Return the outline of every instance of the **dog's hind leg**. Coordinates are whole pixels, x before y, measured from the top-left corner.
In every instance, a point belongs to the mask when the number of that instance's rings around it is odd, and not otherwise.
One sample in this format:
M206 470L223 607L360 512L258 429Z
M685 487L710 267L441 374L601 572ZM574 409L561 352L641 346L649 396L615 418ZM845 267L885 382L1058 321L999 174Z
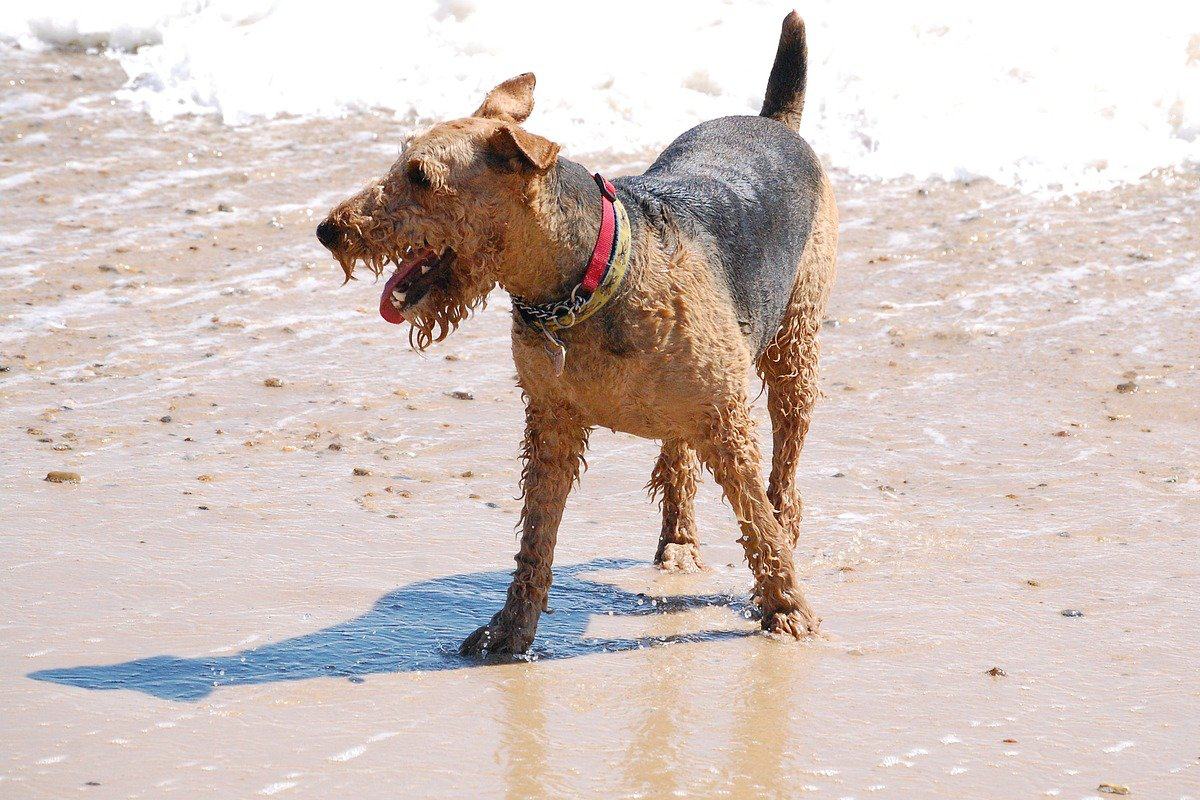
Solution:
M793 549L799 539L802 510L802 501L795 483L796 470L819 390L817 381L819 352L818 334L834 275L837 240L837 216L831 189L825 182L813 230L798 267L797 278L783 322L757 362L757 370L767 385L769 410L773 431L772 467L767 493L780 524L789 535Z
M818 393L817 372L819 346L816 336L819 318L810 308L792 307L783 326L758 361L758 370L767 385L767 402L773 433L772 463L768 489L768 495L778 522L788 535L793 549L799 538L802 513L802 500L796 485L796 471Z
M652 496L658 497L663 515L662 528L654 563L667 572L696 572L704 568L700 555L694 515L693 499L696 491L699 464L694 450L681 440L666 440L663 445L648 487Z
M762 610L762 627L770 632L789 635L799 638L816 633L820 622L808 605L798 585L794 568L790 535L779 525L759 472L760 456L752 428L745 398L740 397L731 402L716 415L707 434L693 443L701 458L713 473L733 508L741 530L740 541L756 581L756 598Z
M532 644L541 612L545 609L552 578L552 564L557 532L566 500L572 486L577 479L587 439L587 429L562 408L541 408L531 400L526 411L527 422L522 456L524 465L521 482L524 498L521 520L522 534L519 552L515 557L517 564L504 607L489 622L470 635L459 648L463 655L478 655L484 653L525 653Z

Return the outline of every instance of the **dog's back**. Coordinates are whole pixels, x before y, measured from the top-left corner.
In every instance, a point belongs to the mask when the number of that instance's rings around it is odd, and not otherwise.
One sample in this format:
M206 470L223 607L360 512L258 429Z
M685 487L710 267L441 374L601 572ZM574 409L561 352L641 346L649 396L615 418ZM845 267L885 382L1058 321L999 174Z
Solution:
M700 124L674 140L643 175L618 180L616 185L628 191L651 221L675 225L685 238L704 247L712 257L707 260L720 274L756 355L764 350L785 316L805 246L811 233L825 179L819 160L806 142L795 132L803 107L806 72L806 50L803 25L794 13L785 20L775 64L772 70L761 115L725 117Z
M823 174L817 158L806 142L779 122L761 117L728 117L706 122L686 132L668 147L644 175L617 182L638 198L647 214L673 223L687 240L703 245L712 257L705 260L720 272L741 322L747 323L753 352L761 353L784 317L820 196Z

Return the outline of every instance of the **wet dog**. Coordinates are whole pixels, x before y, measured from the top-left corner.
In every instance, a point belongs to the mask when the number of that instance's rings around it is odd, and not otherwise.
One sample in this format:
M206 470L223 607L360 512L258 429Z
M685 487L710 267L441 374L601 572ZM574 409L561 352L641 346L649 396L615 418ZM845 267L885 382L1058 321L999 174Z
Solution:
M412 140L386 176L334 208L316 232L350 277L360 262L378 275L394 264L381 299L381 314L391 322L410 322L410 341L420 349L444 338L499 284L513 299L512 351L526 402L522 481L524 504L517 567L503 608L461 645L466 654L527 652L551 586L553 553L562 510L579 470L590 430L598 425L663 442L649 487L661 500L664 521L655 561L668 570L701 568L692 503L701 463L712 472L736 514L765 630L798 638L815 633L819 624L797 584L792 554L799 534L802 507L794 477L817 391L818 332L835 271L837 215L831 187L811 147L797 134L804 103L807 55L803 22L794 12L786 17L760 116L725 117L700 124L675 139L644 174L607 181L560 155L558 145L521 127L533 108L534 75L523 74L498 85L471 116L438 124ZM752 366L765 382L774 438L770 479L764 487L747 390Z

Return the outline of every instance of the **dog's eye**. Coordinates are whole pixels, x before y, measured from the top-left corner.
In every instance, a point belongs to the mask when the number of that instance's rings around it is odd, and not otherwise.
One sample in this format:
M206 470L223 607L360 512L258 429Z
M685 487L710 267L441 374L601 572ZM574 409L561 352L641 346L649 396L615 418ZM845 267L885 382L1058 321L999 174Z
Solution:
M432 183L428 175L422 165L418 162L414 161L409 163L407 167L407 177L410 183L418 188L427 189L431 187Z

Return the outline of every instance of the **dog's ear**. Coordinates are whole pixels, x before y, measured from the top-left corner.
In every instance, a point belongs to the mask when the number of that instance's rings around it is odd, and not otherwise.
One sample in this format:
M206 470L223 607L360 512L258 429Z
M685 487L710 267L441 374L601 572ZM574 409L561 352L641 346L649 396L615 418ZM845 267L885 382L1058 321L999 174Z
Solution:
M543 172L555 164L559 150L559 145L545 138L529 132L518 126L505 124L499 127L488 141L489 151L496 161L513 169L528 168Z
M524 73L501 83L492 90L472 116L497 120L507 122L520 123L529 117L533 109L533 90L536 84L536 79L533 73Z

